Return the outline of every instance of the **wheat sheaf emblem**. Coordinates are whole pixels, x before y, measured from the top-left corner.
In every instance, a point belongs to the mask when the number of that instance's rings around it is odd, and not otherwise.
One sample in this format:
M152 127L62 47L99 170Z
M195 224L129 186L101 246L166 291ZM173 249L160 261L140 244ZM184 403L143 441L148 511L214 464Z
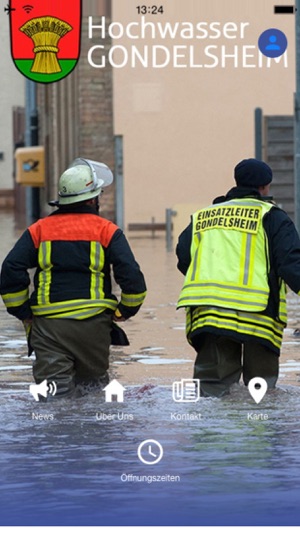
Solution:
M57 54L59 51L58 44L60 39L73 29L71 25L64 21L55 17L49 16L42 16L44 17L33 18L26 22L23 26L18 29L32 39L34 46L33 53L34 51L35 56L31 71L36 73L51 74L61 72L61 68L57 58Z

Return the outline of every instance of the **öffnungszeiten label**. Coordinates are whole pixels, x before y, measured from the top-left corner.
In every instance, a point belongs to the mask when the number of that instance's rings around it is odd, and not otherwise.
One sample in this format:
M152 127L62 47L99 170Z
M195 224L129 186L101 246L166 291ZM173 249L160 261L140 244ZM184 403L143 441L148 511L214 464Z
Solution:
M120 478L123 483L127 482L134 483L145 483L149 484L154 483L176 483L181 481L181 479L179 475L172 475L168 474L160 475L135 475L131 474L123 473Z

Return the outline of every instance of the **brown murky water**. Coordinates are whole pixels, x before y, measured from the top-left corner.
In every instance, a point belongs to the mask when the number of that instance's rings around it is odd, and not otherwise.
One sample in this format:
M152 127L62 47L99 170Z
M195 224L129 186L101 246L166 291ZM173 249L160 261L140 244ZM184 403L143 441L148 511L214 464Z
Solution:
M126 388L124 403L105 403L103 392L94 392L76 401L64 400L44 404L36 403L29 393L29 385L32 381L31 362L27 357L23 326L5 312L2 302L0 308L1 331L0 336L0 525L300 525L300 420L300 337L294 336L294 330L300 326L300 298L289 294L289 321L283 342L278 388L268 393L260 405L255 404L244 386L235 386L231 395L223 399L202 399L196 404L175 403L172 399L172 382L192 375L194 352L186 343L184 331L184 311L176 311L176 302L183 276L176 270L175 254L166 252L164 238L132 238L130 243L145 275L148 287L148 296L140 313L133 319L126 322L124 327L131 343L129 347L111 349L111 377L116 377ZM137 455L138 444L147 439L155 439L163 445L164 455L158 464L148 465L141 462ZM15 231L12 214L0 214L1 261L14 243L20 232ZM155 476L181 478L175 481L157 480Z

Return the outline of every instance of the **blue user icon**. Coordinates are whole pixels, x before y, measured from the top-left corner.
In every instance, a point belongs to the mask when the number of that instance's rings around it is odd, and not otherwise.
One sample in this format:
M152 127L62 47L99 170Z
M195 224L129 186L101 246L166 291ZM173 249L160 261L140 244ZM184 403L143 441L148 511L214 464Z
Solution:
M287 39L284 33L280 30L273 28L264 31L260 36L258 42L258 46L261 53L268 57L273 58L278 57L283 54L286 50L288 43Z
M276 45L277 39L276 35L271 35L269 38L269 40L270 44L266 46L265 50L281 50L281 48L277 43Z

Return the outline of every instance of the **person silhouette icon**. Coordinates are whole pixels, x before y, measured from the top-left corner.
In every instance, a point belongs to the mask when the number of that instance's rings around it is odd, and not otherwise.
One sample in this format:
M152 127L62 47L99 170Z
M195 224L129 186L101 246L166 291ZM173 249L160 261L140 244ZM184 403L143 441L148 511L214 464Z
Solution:
M267 57L271 58L275 58L280 56L284 54L287 48L288 44L287 38L285 34L280 30L276 28L269 28L262 33L259 37L258 42L258 47L260 52Z
M276 35L270 35L269 39L270 43L265 48L265 50L279 50L282 48L277 44L276 43L277 39Z

